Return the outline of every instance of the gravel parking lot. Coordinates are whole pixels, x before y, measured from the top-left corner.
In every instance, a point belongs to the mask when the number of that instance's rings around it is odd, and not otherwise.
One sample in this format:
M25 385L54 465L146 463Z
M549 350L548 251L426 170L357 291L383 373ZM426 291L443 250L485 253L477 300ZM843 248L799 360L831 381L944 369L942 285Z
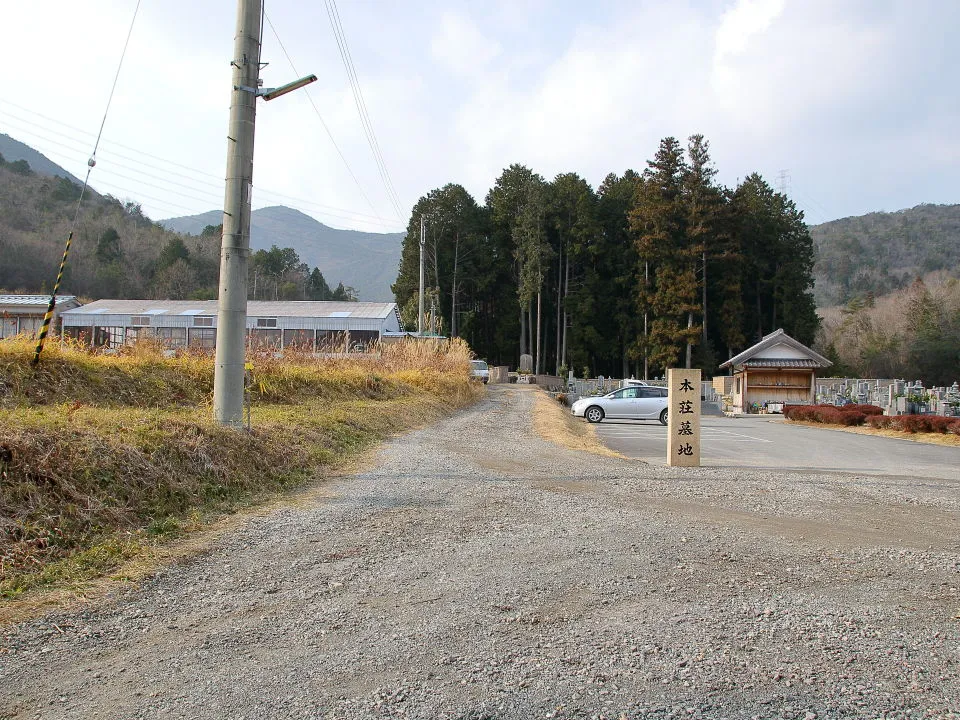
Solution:
M328 482L312 499L251 520L207 552L97 606L3 628L0 640L0 718L489 718L960 718L960 481L903 476L757 471L739 468L677 469L569 450L538 437L530 430L533 411L550 412L537 389L493 385L481 403L433 426L385 444L367 470Z

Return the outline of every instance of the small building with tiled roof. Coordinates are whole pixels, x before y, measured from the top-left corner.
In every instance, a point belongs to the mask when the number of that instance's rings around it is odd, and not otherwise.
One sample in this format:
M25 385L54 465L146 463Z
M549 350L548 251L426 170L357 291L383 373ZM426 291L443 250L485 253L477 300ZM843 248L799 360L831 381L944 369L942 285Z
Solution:
M373 342L404 335L396 303L312 301L247 301L247 345L252 350L277 351L290 348L311 352L360 350ZM168 349L191 348L212 351L216 345L218 301L99 300L62 314L63 334L95 347L118 348L148 338Z
M831 361L786 334L782 328L764 337L761 341L722 364L720 368L730 368L734 379L731 395L733 413L757 412L763 409L778 410L785 404L814 404L816 395L816 375L818 370L832 365Z
M50 300L50 295L18 294L0 294L0 339L21 335L35 336L40 328ZM74 295L57 295L52 323L54 332L58 330L61 312L78 307L80 303Z

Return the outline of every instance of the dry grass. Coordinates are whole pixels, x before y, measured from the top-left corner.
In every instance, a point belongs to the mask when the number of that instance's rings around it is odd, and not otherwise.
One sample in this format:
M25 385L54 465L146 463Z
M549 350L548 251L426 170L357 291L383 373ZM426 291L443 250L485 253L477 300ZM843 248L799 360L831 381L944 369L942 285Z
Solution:
M960 436L951 434L933 433L914 433L885 429L880 429L863 426L849 427L834 425L827 426L820 423L801 421L790 421L795 424L867 435L872 435L905 440L921 443L960 447Z
M521 391L535 392L534 430L539 437L571 450L582 451L610 457L624 457L602 444L597 435L595 429L584 421L572 416L568 410L544 391L535 386Z
M426 423L477 398L479 390L469 379L469 349L464 343L406 342L383 349L381 353L345 358L322 359L306 356L255 359L252 433L222 428L212 421L210 405L213 365L210 357L186 354L167 360L155 349L141 349L115 356L95 356L76 348L52 346L39 368L31 368L32 342L4 342L0 351L0 598L19 599L39 588L62 587L83 588L94 578L116 574L117 569L163 557L170 539L192 535L224 516L284 495L348 463L378 441L398 431Z

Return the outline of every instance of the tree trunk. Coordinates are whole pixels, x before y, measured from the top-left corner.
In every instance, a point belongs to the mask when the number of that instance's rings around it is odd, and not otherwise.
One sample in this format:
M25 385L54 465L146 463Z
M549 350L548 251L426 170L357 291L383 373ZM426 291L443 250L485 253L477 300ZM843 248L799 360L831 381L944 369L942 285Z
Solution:
M540 374L542 369L541 364L542 357L541 359L542 315L542 305L541 301L542 293L538 289L537 298L537 322L536 326L537 332L535 366L536 374Z
M562 341L561 364L567 366L567 353L568 321L568 316L566 302L569 292L570 264L569 251L565 259L565 267L563 314Z
M703 270L702 275L702 343L705 348L707 341L707 258L706 251L704 248L702 259L702 266Z
M522 305L520 307L520 356L527 354L527 346L526 342L527 332L527 327L526 319L527 315Z
M561 358L561 335L562 289L563 285L562 278L562 274L563 264L562 259L563 253L561 244L560 257L558 260L558 282L557 291L556 346L556 365L555 374L559 376L560 372Z
M457 337L458 333L457 317L458 273L459 249L459 231L455 235L455 248L451 288L451 321L450 338Z
M685 367L689 370L692 366L692 343L688 340L686 347ZM688 311L688 326L687 324L688 331L693 325L693 313Z
M757 329L757 335L756 339L757 341L761 340L763 336L762 323L761 291L761 282L758 278L756 296Z
M649 378L648 341L648 324L647 297L645 296L644 301L643 328L644 347L643 350L643 378L646 382ZM645 294L648 295L649 273L649 262L645 260L644 267L644 284Z

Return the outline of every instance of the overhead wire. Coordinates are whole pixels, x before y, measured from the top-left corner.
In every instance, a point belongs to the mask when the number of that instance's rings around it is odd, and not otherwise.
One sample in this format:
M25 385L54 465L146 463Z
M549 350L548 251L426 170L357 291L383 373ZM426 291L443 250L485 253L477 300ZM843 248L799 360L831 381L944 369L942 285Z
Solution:
M363 96L362 90L336 4L336 0L325 0L325 5L330 23L350 84L355 103L361 122L367 142L370 148L389 199L398 218L402 218L402 206L391 179Z
M378 219L382 220L375 206L370 199L340 148L323 118L309 90L305 90L306 96L333 146L364 199L371 208ZM291 67L295 75L300 75L268 14L264 13L264 18L272 31L280 48Z
M132 19L130 24L104 111L102 120L90 158L87 163L88 167L78 200L76 209L61 261L45 315L38 335L34 358L31 363L37 366L44 346L44 342L49 330L56 304L56 295L61 285L65 270L73 237L79 217L85 192L88 185L91 172L96 164L96 153L100 143L128 47L139 10L141 0L137 0Z
M222 192L222 180L216 175L157 156L115 141L103 144L99 152L100 157L111 160L110 165L124 168L130 171L210 198L219 202L223 197L213 190ZM6 125L31 138L37 138L44 142L44 152L66 158L75 163L85 154L77 144L84 141L72 133L84 134L92 138L93 134L0 98L0 117ZM312 212L326 217L363 225L381 225L392 230L396 228L396 224L379 217L286 194L256 185L257 192L270 198L276 198L283 204L302 206ZM65 132L5 110L2 104L6 104L74 132ZM129 150L133 155L146 157L188 171L193 174L182 173L113 149L114 145ZM193 184L186 184L133 166L142 166L161 173L183 179ZM164 203L141 193L133 193L192 213L196 210L172 203ZM49 150L52 145L76 154L66 156ZM111 171L101 166L98 170L99 176L112 175ZM10 122L9 118L28 124L29 128ZM117 172L116 175L135 182L142 182ZM114 156L134 165L113 160ZM200 199L173 191L169 191L193 199ZM70 141L66 143L54 138L49 135ZM143 184L165 190L149 183Z

